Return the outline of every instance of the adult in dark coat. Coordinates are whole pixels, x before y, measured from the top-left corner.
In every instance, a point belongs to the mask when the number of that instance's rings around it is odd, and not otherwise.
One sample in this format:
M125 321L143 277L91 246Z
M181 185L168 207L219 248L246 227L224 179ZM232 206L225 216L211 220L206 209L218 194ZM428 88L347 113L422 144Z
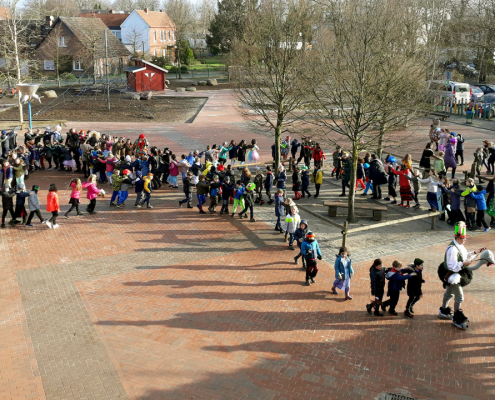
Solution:
M369 172L370 178L373 184L374 189L374 193L372 197L374 199L381 199L382 197L381 189L380 185L387 184L388 182L387 176L384 169L384 166L381 160L377 159L376 154L371 155L372 160L370 164Z
M346 187L350 189L350 185L349 183L351 178L352 160L345 152L342 158L343 169L342 184L342 191L341 195L338 195L341 197L346 196Z
M434 153L431 147L431 142L427 142L425 149L423 151L419 165L419 166L424 168L423 176L423 180L429 176L429 172L431 168L431 157L435 156L434 155Z

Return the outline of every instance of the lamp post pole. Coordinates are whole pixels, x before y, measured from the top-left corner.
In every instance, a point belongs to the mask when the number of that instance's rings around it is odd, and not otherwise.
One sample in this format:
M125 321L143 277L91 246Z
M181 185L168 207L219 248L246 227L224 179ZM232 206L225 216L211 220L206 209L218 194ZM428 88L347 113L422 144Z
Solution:
M41 99L35 94L39 87L39 84L17 84L16 86L18 90L19 94L19 103L21 107L23 104L27 103L28 107L29 121L29 128L32 129L32 116L31 101L33 97L39 100ZM21 114L20 122L23 122Z

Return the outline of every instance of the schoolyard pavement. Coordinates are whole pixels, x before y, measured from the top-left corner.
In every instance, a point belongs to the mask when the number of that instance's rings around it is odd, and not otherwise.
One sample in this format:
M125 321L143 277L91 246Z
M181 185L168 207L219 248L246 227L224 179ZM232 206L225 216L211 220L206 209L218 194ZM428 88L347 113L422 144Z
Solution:
M0 254L3 260L0 277L0 399L388 399L393 394L419 399L487 399L495 396L494 356L495 270L484 267L477 271L473 283L467 287L464 310L472 323L467 331L456 330L449 322L436 319L443 291L435 273L451 234L450 227L440 224L438 231L429 232L421 222L392 229L375 229L371 235L356 237L350 245L356 273L352 281L352 302L330 293L338 232L304 213L320 238L324 257L314 286L304 285L304 272L294 264L294 252L288 250L280 234L274 231L273 208L255 207L255 224L227 216L198 214L196 209L178 209L181 192L166 188L153 193L154 209L108 208L109 197L97 200L97 215L59 219L60 229L50 230L37 222L35 228L11 228L0 231ZM194 123L163 126L156 124L102 124L96 128L102 132L135 137L144 131L156 145L171 147L178 154L215 142L256 137L266 158L271 139L250 133L237 115L229 92L214 92ZM364 307L369 299L368 269L375 257L382 257L388 266L395 258L409 264L416 256L425 260L424 298L415 306L416 318L366 316ZM26 185L41 184L40 201L45 205L47 184L57 182L63 213L69 206L68 173L45 171L33 173ZM494 233L482 234L468 238L468 249L485 246L494 250ZM469 151L490 132L464 127ZM338 194L338 186L328 184L323 193L330 198ZM424 135L429 123L425 120L417 135ZM406 297L404 292L397 309L401 311Z

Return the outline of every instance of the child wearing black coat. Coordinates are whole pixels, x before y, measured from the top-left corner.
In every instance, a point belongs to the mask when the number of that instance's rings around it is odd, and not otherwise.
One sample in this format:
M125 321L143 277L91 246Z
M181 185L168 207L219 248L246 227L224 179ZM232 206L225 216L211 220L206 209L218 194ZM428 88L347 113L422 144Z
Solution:
M271 191L273 187L273 183L274 179L272 172L272 168L268 165L266 168L266 176L264 184L266 194L268 198L268 203L270 206L273 202Z
M383 268L383 263L381 259L375 259L370 269L370 277L371 295L373 299L371 303L366 305L367 314L371 316L373 307L375 309L374 314L376 316L381 316L385 315L378 310L380 306L384 295L385 281L385 271Z
M422 276L423 264L423 260L416 258L412 267L417 275L411 277L408 282L407 287L407 293L409 297L404 314L410 318L414 318L414 305L421 299L422 295L422 284L426 282Z
M182 204L187 203L187 208L193 208L192 203L192 197L194 185L194 175L193 171L188 171L185 179L183 179L183 189L185 196L184 200L179 201L179 207L182 207Z
M229 215L229 205L230 199L233 195L233 194L235 187L235 183L230 181L230 176L226 175L222 184L222 195L221 193L222 199L222 207L220 213L222 216L225 212L225 214Z

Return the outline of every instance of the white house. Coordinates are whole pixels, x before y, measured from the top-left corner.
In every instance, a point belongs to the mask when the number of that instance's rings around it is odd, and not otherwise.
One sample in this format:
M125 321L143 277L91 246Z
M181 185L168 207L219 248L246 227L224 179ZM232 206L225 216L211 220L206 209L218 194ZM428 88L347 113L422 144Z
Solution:
M134 10L125 20L121 25L121 36L123 44L133 53L144 53L153 56L158 56L175 58L175 48L176 44L175 35L175 24L165 12L159 11L150 11L146 8L143 10Z

